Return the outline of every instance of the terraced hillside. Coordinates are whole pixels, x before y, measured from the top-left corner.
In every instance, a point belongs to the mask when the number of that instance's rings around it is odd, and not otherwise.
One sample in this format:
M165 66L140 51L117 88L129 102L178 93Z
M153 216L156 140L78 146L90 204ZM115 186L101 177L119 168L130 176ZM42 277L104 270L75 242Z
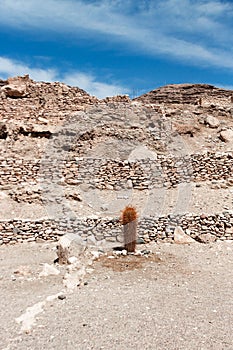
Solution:
M206 85L195 84L171 85L160 88L133 100L126 96L118 96L101 100L91 96L81 89L71 87L61 83L49 83L35 82L27 76L12 78L0 82L0 153L0 243L54 239L67 232L75 232L90 241L121 241L121 230L118 217L123 207L129 203L136 206L140 215L139 235L146 241L160 239L172 241L175 227L179 225L195 239L205 241L219 239L232 239L233 235L233 92Z

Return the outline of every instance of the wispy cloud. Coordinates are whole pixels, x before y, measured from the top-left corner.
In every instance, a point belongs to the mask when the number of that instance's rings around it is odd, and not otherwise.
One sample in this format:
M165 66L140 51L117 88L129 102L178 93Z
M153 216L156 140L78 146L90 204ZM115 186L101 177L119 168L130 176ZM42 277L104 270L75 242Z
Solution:
M94 1L70 0L46 0L43 6L36 0L1 0L0 5L0 21L1 25L16 27L23 30L32 29L46 30L53 29L57 31L66 32L77 34L84 31L94 37L103 36L111 42L115 40L125 43L139 54L162 55L200 65L201 64L233 69L232 51L233 39L232 33L233 5L231 1L209 0L159 0L155 1L131 0L98 0Z
M65 75L64 74L63 81L67 84L73 86L78 86L88 92L92 95L96 96L99 98L103 98L107 96L115 96L121 94L127 94L129 93L129 89L119 86L121 85L113 84L109 84L97 81L96 82L96 78L93 75L89 74L81 73L77 73L73 72L75 73L69 73Z
M67 73L61 72L56 69L42 69L34 68L23 63L4 57L0 57L0 78L5 79L9 77L9 76L13 76L29 74L31 78L37 81L62 81L67 84L73 86L77 86L85 90L90 94L95 96L99 98L103 98L107 96L114 96L120 94L126 94L130 91L128 89L117 84L108 84L97 80L96 77L89 73L77 72L76 71Z
M52 81L56 79L56 77L57 73L55 69L41 69L29 67L29 66L21 62L20 62L3 57L0 57L0 76L4 79L10 76L14 76L21 75L29 74L33 79L43 81Z

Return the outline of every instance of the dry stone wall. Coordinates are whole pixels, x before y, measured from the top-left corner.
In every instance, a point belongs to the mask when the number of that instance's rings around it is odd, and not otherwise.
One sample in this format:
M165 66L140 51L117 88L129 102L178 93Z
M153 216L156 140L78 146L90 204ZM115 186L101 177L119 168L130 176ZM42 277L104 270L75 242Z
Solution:
M84 218L82 219L75 219L67 221L65 219L57 221L53 220L39 220L35 221L25 220L0 221L0 244L12 244L17 242L30 241L53 240L55 241L62 235L69 232L78 234L86 241L92 244L101 241L122 242L122 229L118 218ZM201 242L203 237L214 240L216 239L225 240L233 240L233 211L226 211L220 214L215 214L207 216L203 214L199 215L188 214L182 215L171 215L164 217L143 217L139 219L138 233L138 237L142 239L146 242L161 240L172 241L174 236L174 230L177 225L181 226L184 231L193 238Z
M194 154L190 156L180 157L172 157L158 156L157 160L146 159L138 161L126 161L86 158L80 158L63 160L58 163L49 160L45 161L41 164L41 160L28 160L0 159L0 186L27 183L34 184L47 180L52 181L59 176L64 178L65 184L72 185L78 185L82 183L87 183L99 189L112 189L116 190L125 187L129 187L142 190L154 187L173 187L180 183L184 183L193 181L197 182L201 181L214 180L233 179L233 152L227 153L218 153Z

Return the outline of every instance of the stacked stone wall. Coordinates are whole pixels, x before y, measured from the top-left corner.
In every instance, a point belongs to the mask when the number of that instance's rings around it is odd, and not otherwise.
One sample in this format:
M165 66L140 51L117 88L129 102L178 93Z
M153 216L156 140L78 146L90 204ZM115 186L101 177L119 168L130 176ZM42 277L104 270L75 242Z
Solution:
M118 189L124 187L130 187L141 190L156 187L173 187L180 183L214 180L233 179L233 152L227 153L216 153L198 154L182 157L172 157L158 156L157 160L144 159L139 161L130 161L84 158L80 158L63 160L58 163L52 161L28 160L0 159L0 186L18 184L27 182L38 183L45 180L53 181L53 179L64 177L65 184L76 185L83 183L87 183L97 188L104 189Z
M118 218L84 218L82 219L74 219L69 221L63 220L36 220L38 221L22 220L0 221L0 244L6 244L26 241L51 240L55 241L64 234L71 232L81 236L85 240L94 243L98 241L122 242L122 228ZM233 211L227 211L220 214L207 215L197 215L189 214L173 216L153 217L142 217L139 219L138 232L138 236L144 239L146 242L163 240L168 241L172 241L174 237L174 230L176 226L181 226L183 230L193 238L197 240L204 234L210 234L214 239L227 240L233 240Z

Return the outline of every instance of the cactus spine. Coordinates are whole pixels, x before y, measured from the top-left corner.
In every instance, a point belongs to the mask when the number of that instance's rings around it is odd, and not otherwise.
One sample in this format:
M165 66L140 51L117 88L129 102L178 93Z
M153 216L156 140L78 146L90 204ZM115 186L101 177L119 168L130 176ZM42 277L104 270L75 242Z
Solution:
M122 212L121 218L121 222L123 226L124 244L125 249L129 252L135 252L136 243L137 227L137 218L138 216L135 208L131 206L127 206Z

